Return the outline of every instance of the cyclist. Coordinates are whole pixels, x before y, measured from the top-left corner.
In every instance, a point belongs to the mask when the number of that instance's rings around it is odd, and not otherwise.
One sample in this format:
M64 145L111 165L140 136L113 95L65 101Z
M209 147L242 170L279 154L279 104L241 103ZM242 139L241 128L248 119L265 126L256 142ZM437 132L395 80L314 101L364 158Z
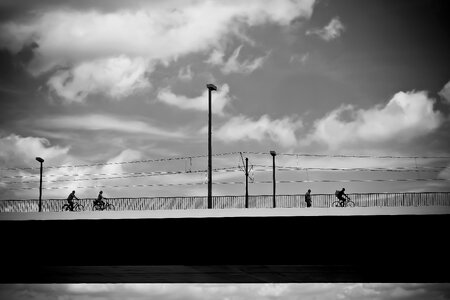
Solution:
M105 203L102 199L108 200L106 199L108 198L103 197L103 191L100 191L97 198L94 202L94 206L97 205L101 207L102 208L104 207Z
M341 188L343 189L341 191L337 191L336 193L336 197L340 200L342 208L345 204L346 198L349 199L348 195L346 194L345 193L345 188Z
M67 200L69 204L70 211L73 211L73 207L74 203L73 198L77 199L78 200L80 199L75 196L75 191L72 191L69 195L67 199Z

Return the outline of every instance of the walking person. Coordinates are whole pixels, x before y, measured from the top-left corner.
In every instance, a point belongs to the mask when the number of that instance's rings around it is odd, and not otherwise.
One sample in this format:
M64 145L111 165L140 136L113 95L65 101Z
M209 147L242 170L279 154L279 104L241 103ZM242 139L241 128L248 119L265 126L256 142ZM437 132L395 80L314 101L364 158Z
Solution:
M309 188L307 192L305 195L305 202L307 203L307 207L311 207L312 206L311 195L311 191Z

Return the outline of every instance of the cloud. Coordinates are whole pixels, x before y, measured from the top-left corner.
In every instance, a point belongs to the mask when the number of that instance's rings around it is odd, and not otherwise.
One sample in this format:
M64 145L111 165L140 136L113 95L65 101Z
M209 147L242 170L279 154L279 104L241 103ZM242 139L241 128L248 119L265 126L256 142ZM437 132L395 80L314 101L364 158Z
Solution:
M181 109L189 110L208 111L208 91L206 87L204 92L201 96L193 98L189 98L185 96L181 95L177 95L172 92L170 88L163 88L158 92L157 99L162 102L169 105L177 107ZM224 110L227 105L231 102L232 98L228 95L229 91L229 87L226 83L223 86L219 87L217 92L213 92L212 105L212 113L220 115L224 115Z
M187 132L170 131L159 128L142 121L122 119L113 116L96 114L88 114L90 115L72 116L47 117L36 122L40 127L49 129L56 128L59 130L86 130L90 131L107 130L127 133L142 134L146 134L165 139L171 138L175 138L177 139L187 137Z
M178 73L178 78L183 81L188 81L192 79L193 77L193 73L191 69L191 65L189 65L184 68L181 68Z
M450 180L450 163L446 168L439 172L438 176L437 177L441 179L443 179Z
M242 115L240 115L232 118L218 129L216 130L214 134L216 138L227 143L234 142L238 142L248 140L254 140L262 143L265 140L270 140L280 144L282 147L291 147L296 146L297 140L295 132L299 129L303 127L302 121L287 117L280 119L271 120L269 116L265 115L261 116L259 120L254 120Z
M331 149L335 150L354 146L363 147L376 147L394 144L406 143L420 136L426 135L432 132L440 126L444 120L442 114L433 110L434 100L429 98L426 92L421 91L419 92L399 92L393 96L391 100L384 106L380 105L367 109L357 109L351 105L344 105L333 111L323 118L316 121L312 132L301 143L305 145L315 142L325 145Z
M264 56L258 57L252 61L248 60L241 62L238 61L238 57L243 46L242 45L235 49L231 56L224 62L224 56L225 54L221 51L216 49L211 52L210 56L206 62L215 65L221 66L221 71L225 74L236 73L240 73L247 74L251 73L262 66L265 61L268 57L270 53Z
M309 58L309 53L306 53L302 55L296 54L295 54L291 56L289 61L290 63L295 62L300 62L301 64L305 64Z
M116 98L121 98L144 86L143 79L144 70L152 71L151 66L158 63L170 63L182 56L194 53L202 53L216 47L232 35L245 36L245 28L270 23L286 26L296 18L310 18L314 4L314 0L283 0L271 2L234 0L230 1L157 1L143 2L128 10L120 8L110 11L103 11L93 6L82 10L67 8L45 6L40 10L35 10L31 19L26 20L22 18L8 21L0 25L0 42L11 51L17 53L26 43L35 42L40 46L33 51L33 59L27 66L28 70L36 76L48 71L54 75L48 85L62 97L74 101L82 101L88 94L100 92L108 94L108 87L120 86L109 95ZM262 60L254 60L247 68L255 68ZM81 87L89 78L93 78L89 88ZM113 74L108 77L105 69L113 68ZM64 71L53 71L64 67ZM135 71L131 72L132 67L137 67ZM125 83L122 76L126 77Z
M440 95L446 100L449 105L450 103L450 80L443 88L439 93L439 95Z
M330 41L339 37L345 29L344 25L342 23L339 19L340 18L334 17L330 22L330 23L323 28L319 29L312 29L307 31L305 35L315 35L326 41Z
M310 300L317 299L329 300L334 299L365 299L369 300L384 299L403 299L407 300L424 299L448 299L449 291L449 285L445 283L435 284L404 284L400 283L364 284L342 283L333 284L325 283L304 283L302 284L77 284L73 285L53 284L38 285L34 284L6 284L0 290L0 296L5 299L15 300L24 298L24 293L34 299L133 299L137 300L153 298L162 300L169 299L175 300L180 299L254 299L267 300L276 298L289 300L298 299Z
M289 285L281 284L264 284L266 285L262 285L258 291L258 295L262 297L267 297L269 298L274 297L278 297L277 298L281 296L289 291L290 287Z
M51 145L48 139L36 137L24 137L15 134L11 134L4 137L0 137L0 165L3 167L37 167L38 163L34 158L40 156L46 160L62 160L68 153L70 147L51 146Z
M0 182L0 199L28 199L36 197L37 183L32 184L21 183L21 180L28 181L33 181L39 173L40 164L34 159L41 156L44 160L44 167L49 164L62 164L66 162L68 158L69 147L52 146L48 139L28 136L26 137L14 134L7 135L9 136L0 137L0 171L2 179ZM21 189L26 186L28 189ZM34 189L29 189L31 186Z
M98 93L102 93L114 99L120 99L130 95L135 91L146 87L150 87L150 84L145 77L148 67L148 63L144 58L138 58L131 59L123 55L121 56L96 60L82 63L71 69L60 70L53 74L47 84L52 91L65 100L69 102L83 102L89 94Z
M139 57L132 59L123 55L121 56L96 60L82 63L70 69L60 70L53 74L47 83L51 91L53 91L62 98L69 102L83 102L89 94L98 93L102 93L114 99L120 99L130 95L135 91L147 87L151 85L145 77L149 63L144 59Z

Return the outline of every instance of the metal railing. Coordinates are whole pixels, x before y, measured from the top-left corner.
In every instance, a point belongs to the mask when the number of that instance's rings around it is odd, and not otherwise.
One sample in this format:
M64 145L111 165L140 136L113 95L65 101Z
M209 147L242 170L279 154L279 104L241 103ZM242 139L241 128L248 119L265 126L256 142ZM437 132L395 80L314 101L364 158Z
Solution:
M349 194L350 198L355 202L355 206L360 207L392 207L423 206L450 206L450 192L423 192L421 193L359 193ZM152 197L130 198L109 198L106 201L114 205L114 210L122 211L129 210L172 210L195 209L207 209L207 196L195 196L193 197ZM38 212L39 199L31 199L27 200L0 200L0 213L5 212ZM213 209L245 208L245 196L213 196ZM302 208L307 206L304 200L304 194L298 194L294 195L276 195L276 208ZM249 208L269 208L273 207L273 195L251 195L249 198ZM329 208L336 199L335 194L312 194L312 207ZM62 211L62 206L68 202L64 199L42 199L42 212L53 212ZM80 199L76 201L83 205L85 210L93 210L93 198Z

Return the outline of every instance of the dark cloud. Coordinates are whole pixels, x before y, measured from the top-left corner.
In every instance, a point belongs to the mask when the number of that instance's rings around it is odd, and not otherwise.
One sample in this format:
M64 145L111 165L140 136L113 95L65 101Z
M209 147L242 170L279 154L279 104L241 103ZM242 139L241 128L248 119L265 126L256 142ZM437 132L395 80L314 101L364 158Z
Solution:
M28 45L23 47L19 53L12 53L5 49L0 49L0 100L6 100L9 98L23 95L34 80L24 67L30 62L33 57L33 45Z
M27 64L33 59L34 55L34 50L38 48L39 46L36 42L32 42L28 44L23 46L23 48L17 53L17 57L19 60L20 61L26 65Z

